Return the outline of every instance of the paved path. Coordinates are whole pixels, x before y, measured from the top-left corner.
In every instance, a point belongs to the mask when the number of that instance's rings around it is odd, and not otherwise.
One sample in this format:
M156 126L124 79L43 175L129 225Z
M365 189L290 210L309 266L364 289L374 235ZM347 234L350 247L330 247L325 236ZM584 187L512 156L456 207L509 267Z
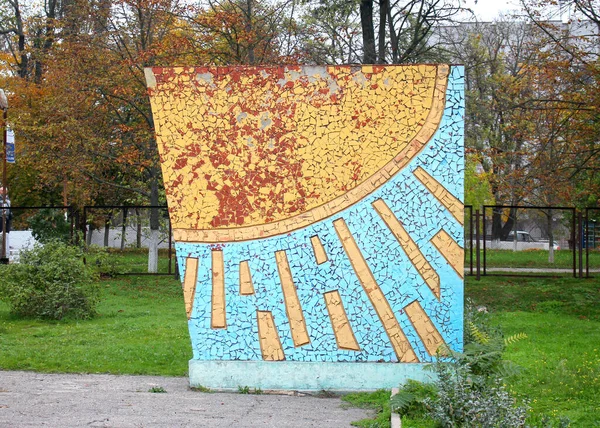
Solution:
M276 395L248 395L236 393L205 393L189 390L187 378L135 376L52 374L0 371L0 427L117 427L121 428L136 427L271 427L275 428L298 427L349 427L351 422L370 416L365 410L353 408L343 408L340 398L321 398L310 396ZM162 387L167 393L152 393L148 391L154 387Z

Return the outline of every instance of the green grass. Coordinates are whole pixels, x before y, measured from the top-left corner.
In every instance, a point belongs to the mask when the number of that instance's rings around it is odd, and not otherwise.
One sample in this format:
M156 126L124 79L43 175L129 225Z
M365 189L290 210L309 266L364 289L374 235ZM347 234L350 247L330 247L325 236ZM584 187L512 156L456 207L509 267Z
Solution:
M188 361L192 356L180 283L172 277L132 276L101 281L101 302L98 308L99 316L91 320L82 321L70 320L55 322L16 319L9 314L7 305L0 303L0 368L6 370L29 370L50 372L136 374L186 376Z
M544 414L554 418L561 416L570 418L573 427L600 427L600 327L600 323L596 321L577 319L570 315L554 313L501 312L494 317L494 321L500 324L507 335L525 331L529 338L508 348L506 358L525 368L524 374L508 381L510 389L517 397L528 398L535 418L539 419Z
M506 336L523 332L527 334L528 339L509 346L504 356L524 368L523 375L509 380L510 389L520 398L528 398L533 411L532 421L539 420L543 414L551 417L566 416L571 420L574 427L600 427L600 279L581 280L569 278L547 279L520 278L516 279L485 278L481 281L467 280L466 292L477 304L484 305L492 312L492 321L501 327Z
M573 317L582 321L589 320L600 321L600 278L581 279L565 278L489 277L489 276L477 281L472 277L467 276L465 294L477 304L486 306L494 312L514 312L557 313Z
M348 406L369 409L375 412L375 417L372 419L365 419L353 423L354 426L369 428L389 427L391 414L390 405L390 391L382 389L377 391L368 393L353 393L343 396L342 399Z
M147 273L148 269L148 249L136 249L128 248L122 251L115 249L109 249L107 257L115 271L121 274ZM169 263L168 250L164 249L160 249L158 255L158 272L166 274L169 272ZM93 252L86 254L86 262L92 266L96 263L97 257ZM171 272L175 273L175 250L172 249Z
M486 266L492 268L492 267L513 268L551 268L572 269L573 265L573 253L567 249L555 251L555 260L553 264L548 263L548 251L542 250L530 250L514 252L510 250L494 250L486 249ZM590 250L589 255L589 265L590 269L600 269L600 252L596 250ZM470 261L470 256L467 250L465 256L466 265L468 268ZM483 252L481 252L481 263L483 266ZM583 256L584 270L585 268L585 252ZM474 267L476 262L474 253L473 258Z

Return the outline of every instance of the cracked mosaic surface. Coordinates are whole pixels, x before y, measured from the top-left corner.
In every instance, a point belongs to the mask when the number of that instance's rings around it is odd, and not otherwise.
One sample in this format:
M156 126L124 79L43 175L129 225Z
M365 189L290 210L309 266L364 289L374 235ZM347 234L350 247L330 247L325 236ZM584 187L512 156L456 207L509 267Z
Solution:
M463 283L461 262L463 237L462 214L464 158L463 153L464 79L462 66L413 66L355 67L153 68L147 75L171 217L174 226L178 261L182 279L195 360L224 360L396 362L430 361L440 345L462 350Z
M442 112L448 66L414 66L313 67L201 68L160 68L146 69L165 184L175 238L180 241L221 242L251 239L286 233L327 217L353 204L403 166L427 141L435 130Z

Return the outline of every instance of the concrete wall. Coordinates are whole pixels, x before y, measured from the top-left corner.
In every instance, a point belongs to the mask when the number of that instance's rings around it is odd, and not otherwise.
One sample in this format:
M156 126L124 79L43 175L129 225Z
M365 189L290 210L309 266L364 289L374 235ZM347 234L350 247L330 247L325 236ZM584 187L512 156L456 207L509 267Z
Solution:
M462 67L419 65L412 66L308 67L153 68L146 71L183 287L193 351L190 372L191 383L218 389L246 385L263 388L324 389L348 390L397 384L407 377L423 377L422 363L432 361L440 345L462 351L463 320L463 154L464 80Z

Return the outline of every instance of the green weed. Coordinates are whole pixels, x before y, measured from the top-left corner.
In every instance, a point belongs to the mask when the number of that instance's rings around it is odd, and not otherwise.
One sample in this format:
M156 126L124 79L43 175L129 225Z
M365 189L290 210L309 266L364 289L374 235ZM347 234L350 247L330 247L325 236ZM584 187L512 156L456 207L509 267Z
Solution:
M352 425L365 428L388 427L390 426L391 409L390 406L390 391L382 389L374 392L366 393L353 393L343 396L342 399L348 406L369 409L373 410L375 413L375 418L361 420L353 423Z

